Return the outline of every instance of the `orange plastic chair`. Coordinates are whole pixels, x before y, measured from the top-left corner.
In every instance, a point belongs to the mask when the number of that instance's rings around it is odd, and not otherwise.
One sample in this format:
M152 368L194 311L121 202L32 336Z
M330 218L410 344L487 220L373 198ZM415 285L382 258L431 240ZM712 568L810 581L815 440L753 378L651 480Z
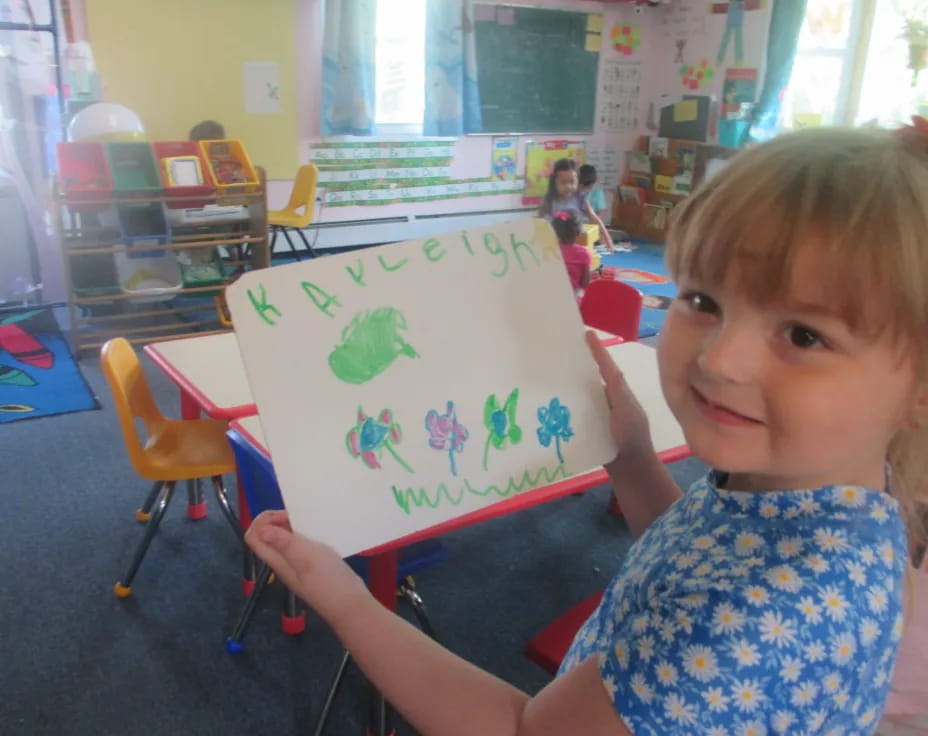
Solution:
M585 325L619 336L625 341L637 341L638 337L643 297L640 291L623 282L609 279L596 279L591 282L584 292L579 305L582 319Z
M272 235L270 250L272 255L278 234L282 232L294 256L299 260L299 255L288 233L293 229L298 235L312 258L316 255L302 230L313 222L314 216L314 208L318 175L318 169L313 163L299 167L288 202L284 209L268 211L268 222Z
M130 596L132 582L171 500L177 481L210 477L222 511L239 538L242 534L236 515L229 502L221 476L235 472L234 457L225 436L227 427L224 422L210 419L174 420L165 418L156 405L134 349L125 338L117 338L106 342L101 351L101 365L113 397L129 459L135 471L153 484L144 504L136 513L136 519L147 523L145 534L137 549L127 572L114 586L114 594L121 599ZM136 420L142 420L146 438L143 444L136 429Z

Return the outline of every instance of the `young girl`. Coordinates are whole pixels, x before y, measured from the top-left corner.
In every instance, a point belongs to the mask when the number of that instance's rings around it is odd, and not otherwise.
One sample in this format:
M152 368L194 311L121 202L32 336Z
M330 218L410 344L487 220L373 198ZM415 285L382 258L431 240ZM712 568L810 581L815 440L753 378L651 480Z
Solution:
M548 189L539 208L539 216L550 220L555 212L564 211L574 212L582 224L588 220L598 227L601 240L611 253L615 251L611 236L604 224L592 207L584 194L579 191L579 182L576 163L571 159L564 158L556 161L549 176Z
M459 659L380 606L332 550L290 531L285 511L262 514L248 532L247 541L330 624L368 676L423 734L586 734L872 734L880 717L902 631L903 583L908 554L904 519L911 501L926 483L928 394L928 136L879 131L810 128L744 151L675 210L666 257L680 291L668 314L657 351L662 388L694 454L715 469L683 495L651 449L647 420L608 354L590 334L588 340L603 377L618 454L607 466L619 503L636 540L596 611L578 633L556 680L532 697Z
M591 250L582 245L575 243L581 232L579 221L574 213L565 210L554 213L551 223L559 242L561 254L564 261L571 284L578 299L589 284L591 276L592 255Z

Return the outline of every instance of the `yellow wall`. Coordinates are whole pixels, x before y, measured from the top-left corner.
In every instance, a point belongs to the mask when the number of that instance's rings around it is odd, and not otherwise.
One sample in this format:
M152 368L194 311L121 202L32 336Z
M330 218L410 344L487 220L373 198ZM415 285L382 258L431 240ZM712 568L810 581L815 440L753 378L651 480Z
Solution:
M298 131L295 80L294 0L86 0L87 30L107 101L122 103L139 114L150 140L184 140L193 125L203 119L216 119L224 124L229 137L242 139L254 164L264 166L269 178L292 179L298 164ZM281 112L274 115L247 114L243 104L243 63L247 61L271 61L279 63Z

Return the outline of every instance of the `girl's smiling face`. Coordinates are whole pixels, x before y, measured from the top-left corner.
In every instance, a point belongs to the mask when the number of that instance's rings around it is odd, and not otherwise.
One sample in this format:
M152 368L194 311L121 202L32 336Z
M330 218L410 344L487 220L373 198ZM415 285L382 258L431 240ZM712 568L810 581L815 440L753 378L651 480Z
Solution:
M557 171L555 178L555 186L559 197L563 199L571 196L578 190L578 176L576 171L568 170Z
M662 387L669 406L680 423L692 452L711 466L732 473L731 487L745 490L816 488L824 485L847 484L883 488L888 446L898 430L910 420L925 388L919 386L915 365L888 336L864 334L860 327L853 328L831 307L822 284L825 264L817 249L803 246L798 253L787 293L773 305L761 306L738 287L740 266L733 265L722 284L703 283L682 273L678 297L669 310L658 348Z

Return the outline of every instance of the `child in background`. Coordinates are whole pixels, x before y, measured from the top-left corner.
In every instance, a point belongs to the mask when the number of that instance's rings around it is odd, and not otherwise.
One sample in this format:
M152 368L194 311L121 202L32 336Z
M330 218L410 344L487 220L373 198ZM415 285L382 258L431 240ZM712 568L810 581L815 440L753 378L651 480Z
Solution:
M590 221L598 227L601 240L610 252L614 252L611 236L602 221L590 205L585 195L580 191L576 163L571 159L564 158L556 161L549 176L548 189L539 208L539 216L550 220L555 212L564 211L574 212L581 224Z
M455 656L376 602L335 551L289 530L286 512L267 512L258 517L245 537L254 550L329 623L373 683L424 735L659 734L872 734L881 716L903 626L903 581L911 548L921 532L909 512L928 475L928 330L928 133L820 128L791 133L741 152L676 208L667 236L667 264L680 289L660 336L658 359L663 392L694 454L714 469L684 495L652 450L647 419L617 367L591 332L587 339L603 378L618 455L606 466L629 529L637 538L597 609L578 633L555 681L531 697Z
M224 126L219 122L212 120L206 120L197 124L189 131L188 138L190 141L213 140L221 140L226 138Z
M589 284L591 276L592 254L590 250L576 241L580 234L581 230L579 222L573 212L561 211L554 213L551 223L559 242L561 254L565 264L572 287L578 300L582 295L583 291Z
M590 164L584 164L579 167L578 172L579 191L586 196L591 207L596 214L601 220L605 221L607 214L607 207L605 195L601 187L596 186L598 179L598 175L594 166Z

